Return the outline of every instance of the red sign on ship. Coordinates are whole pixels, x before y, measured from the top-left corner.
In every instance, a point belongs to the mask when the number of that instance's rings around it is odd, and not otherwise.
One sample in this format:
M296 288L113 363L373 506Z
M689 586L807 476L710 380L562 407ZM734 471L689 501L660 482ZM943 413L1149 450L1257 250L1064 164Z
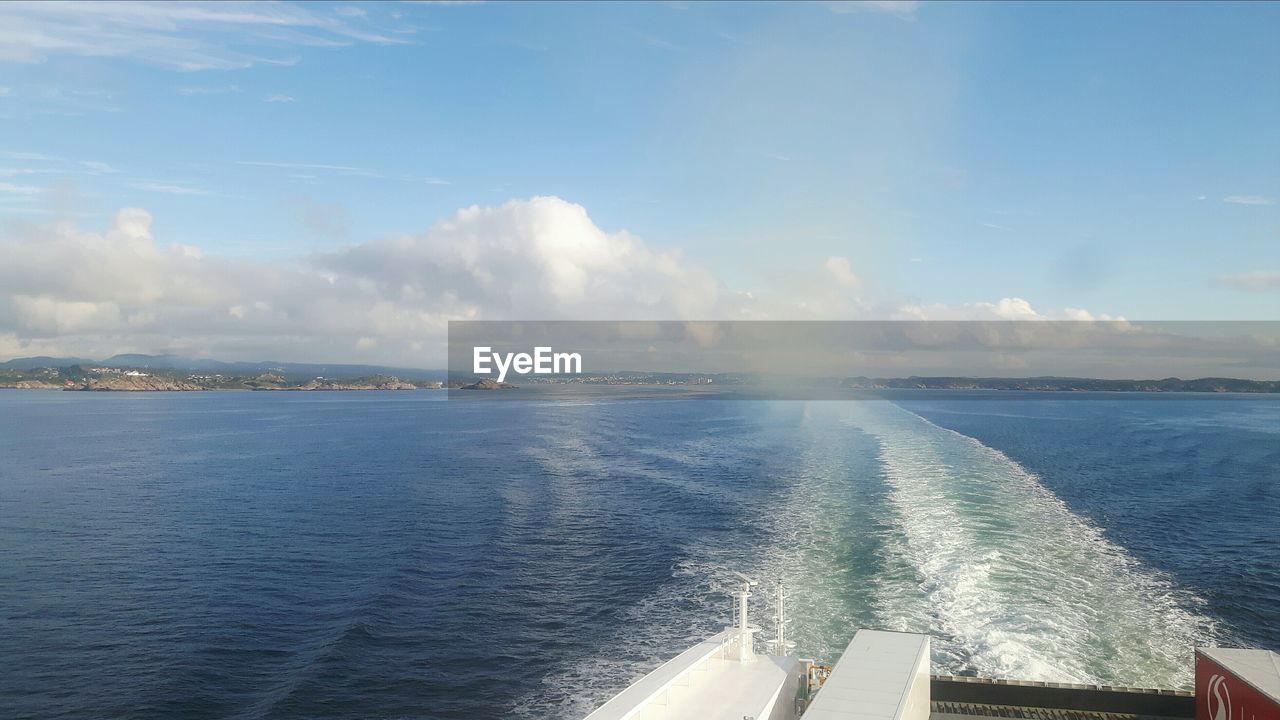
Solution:
M1248 681L1197 651L1196 655L1195 686L1196 720L1280 720L1280 701L1258 690Z

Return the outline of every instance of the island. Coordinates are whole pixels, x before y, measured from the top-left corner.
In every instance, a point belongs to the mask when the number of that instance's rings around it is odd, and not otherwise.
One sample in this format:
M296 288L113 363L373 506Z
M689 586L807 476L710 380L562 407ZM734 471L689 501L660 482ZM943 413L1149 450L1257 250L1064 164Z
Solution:
M493 379L485 378L470 384L463 385L458 389L467 390L487 390L514 389L518 386L503 382L499 382Z

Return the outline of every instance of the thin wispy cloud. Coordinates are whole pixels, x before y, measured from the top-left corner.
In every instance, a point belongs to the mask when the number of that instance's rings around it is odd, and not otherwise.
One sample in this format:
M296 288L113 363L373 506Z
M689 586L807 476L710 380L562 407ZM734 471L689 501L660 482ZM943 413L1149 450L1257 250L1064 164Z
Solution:
M100 175L120 173L120 170L107 163L95 160L72 160L56 156L35 152L1 151L0 158L7 160L21 162L22 166L0 166L0 177L7 177L41 175L65 175L69 174Z
M253 160L255 161L236 161L236 165L265 168L272 168L289 171L287 177L313 182L317 179L317 173L349 177L360 177L436 185L453 185L450 180L433 176L415 176L385 173L371 168L320 163L309 163Z
M15 160L21 160L43 162L62 162L62 158L41 153L14 151L0 151L0 157Z
M7 2L0 5L0 27L5 28L0 46L0 61L39 63L61 54L89 57L124 57L173 69L188 71L243 68L262 63L291 63L297 60L286 53L291 47L346 46L363 42L382 45L402 44L406 41L371 28L364 18L323 12L321 8L284 3L210 2Z
M124 109L118 101L114 92L100 88L64 86L43 84L24 87L20 93L15 93L15 109L20 109L27 115L45 115L80 116L92 113L109 113L122 112ZM5 57L4 4L0 2L0 67ZM22 102L17 102L20 96Z
M16 195L35 195L43 192L43 189L35 186L17 184L0 182L0 193Z
M141 190L172 195L189 196L204 196L212 194L207 190L199 187L174 183L151 181L137 181L129 183L130 187Z
M291 103L296 102L296 98L288 95L280 94L273 94L264 98L264 102L269 103Z
M182 95L193 96L214 95L238 93L241 91L239 87L234 85L210 86L191 86L178 88L178 93Z
M35 175L64 174L65 170L50 168L24 167L0 167L0 177L11 177Z
M1245 289L1280 289L1280 271L1252 271L1248 272L1220 276L1217 280L1219 284Z
M333 172L343 175L373 177L382 177L382 173L368 168L328 164L267 161L236 161L236 165L297 170L315 170Z
M860 12L875 12L893 15L905 19L914 18L921 4L916 0L835 0L826 3L828 9L837 14L842 14Z
M113 174L121 172L107 163L95 161L80 161L79 163L85 170L91 174Z
M1255 195L1231 195L1223 198L1223 202L1231 204L1248 205L1276 205L1276 200L1272 198Z
M656 36L639 32L637 32L633 34L636 39L650 46L665 49L675 49L676 45L666 40Z

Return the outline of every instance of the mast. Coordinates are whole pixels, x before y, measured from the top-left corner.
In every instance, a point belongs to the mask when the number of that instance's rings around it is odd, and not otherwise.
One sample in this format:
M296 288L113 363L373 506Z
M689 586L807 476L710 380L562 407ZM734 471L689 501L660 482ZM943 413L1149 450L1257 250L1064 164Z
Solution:
M742 662L747 662L755 659L753 636L758 629L749 625L748 618L748 599L752 596L751 589L758 582L743 574L734 572L743 582L733 594L735 601L735 629L738 637L737 648L737 661Z
M796 645L788 641L786 635L786 626L787 620L785 610L785 601L786 597L783 584L780 580L777 586L774 621L775 625L775 639L772 643L774 653L779 656L786 656L789 650Z

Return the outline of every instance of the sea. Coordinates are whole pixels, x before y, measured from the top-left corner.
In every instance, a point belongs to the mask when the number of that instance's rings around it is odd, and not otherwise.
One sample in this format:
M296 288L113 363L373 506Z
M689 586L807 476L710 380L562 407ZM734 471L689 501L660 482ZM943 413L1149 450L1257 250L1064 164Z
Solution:
M1280 398L1265 396L921 392L890 401L821 402L696 399L671 393L625 399L551 396L496 403L447 400L444 392L106 393L0 391L0 718L258 718L579 718L635 679L730 621L735 572L757 579L751 612L768 640L776 593L784 592L796 654L834 661L858 627L930 633L936 673L1187 689L1194 645L1280 648Z

